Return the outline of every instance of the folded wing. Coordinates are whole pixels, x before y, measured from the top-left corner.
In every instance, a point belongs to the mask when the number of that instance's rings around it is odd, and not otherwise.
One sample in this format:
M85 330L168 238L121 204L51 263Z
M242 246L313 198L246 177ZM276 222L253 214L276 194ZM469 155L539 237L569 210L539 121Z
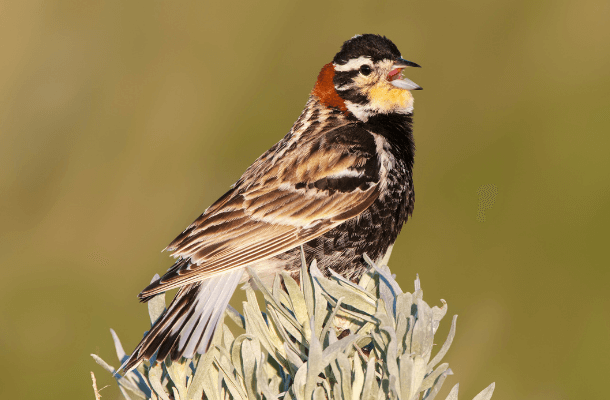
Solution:
M300 140L300 147L280 142L277 146L285 146L278 159L276 151L266 153L250 167L232 189L207 210L167 247L178 260L161 279L153 283L139 295L144 300L169 289L206 279L282 253L322 235L343 222L358 215L370 206L379 196L379 167L373 138L369 133L355 125L347 125L307 141Z

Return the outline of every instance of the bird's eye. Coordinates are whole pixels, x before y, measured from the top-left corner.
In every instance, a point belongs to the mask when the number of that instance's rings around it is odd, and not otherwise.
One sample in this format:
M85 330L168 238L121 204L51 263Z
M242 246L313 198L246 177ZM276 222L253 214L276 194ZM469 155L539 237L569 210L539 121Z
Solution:
M360 67L360 72L361 74L366 76L370 74L372 71L371 67L370 66L365 64Z

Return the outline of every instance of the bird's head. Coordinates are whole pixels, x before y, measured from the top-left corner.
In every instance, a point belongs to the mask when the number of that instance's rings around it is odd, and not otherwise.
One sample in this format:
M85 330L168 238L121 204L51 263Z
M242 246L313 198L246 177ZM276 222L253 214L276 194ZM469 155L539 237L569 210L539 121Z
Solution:
M365 121L373 115L394 113L411 114L413 110L413 97L410 91L423 89L418 85L401 75L406 67L420 67L416 63L403 59L395 44L383 36L371 34L357 35L344 43L341 49L335 56L332 63L327 64L322 68L312 94L320 99L327 106L340 109L345 112L349 111L360 120Z

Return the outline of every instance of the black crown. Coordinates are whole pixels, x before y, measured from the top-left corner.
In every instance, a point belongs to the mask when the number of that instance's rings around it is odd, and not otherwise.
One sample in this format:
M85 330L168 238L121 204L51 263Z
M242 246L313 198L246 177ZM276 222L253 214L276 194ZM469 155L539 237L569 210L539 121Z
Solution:
M402 57L396 45L384 36L373 34L364 34L358 35L345 42L342 46L341 50L334 57L333 62L340 65L345 64L350 60L363 56L369 56L374 62L385 59L393 60Z

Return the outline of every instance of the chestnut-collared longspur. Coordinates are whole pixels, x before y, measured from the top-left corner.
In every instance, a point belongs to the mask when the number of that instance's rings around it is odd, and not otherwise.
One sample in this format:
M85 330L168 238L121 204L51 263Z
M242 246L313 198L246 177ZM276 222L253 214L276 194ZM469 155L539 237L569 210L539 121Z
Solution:
M248 281L247 266L251 267L264 281L270 282L280 270L298 274L301 263L301 245L308 263L316 259L320 269L328 274L331 269L354 281L366 270L363 253L375 260L382 260L388 254L402 227L413 210L414 196L412 173L414 150L412 131L413 96L410 91L422 88L401 75L404 68L420 66L402 58L395 44L383 36L367 34L356 36L345 42L332 61L323 67L303 112L287 135L254 162L228 192L212 205L166 248L178 260L161 278L153 282L138 295L142 302L173 288L180 288L175 297L121 368L127 372L157 353L156 360L190 358L196 353L204 353L238 283Z

